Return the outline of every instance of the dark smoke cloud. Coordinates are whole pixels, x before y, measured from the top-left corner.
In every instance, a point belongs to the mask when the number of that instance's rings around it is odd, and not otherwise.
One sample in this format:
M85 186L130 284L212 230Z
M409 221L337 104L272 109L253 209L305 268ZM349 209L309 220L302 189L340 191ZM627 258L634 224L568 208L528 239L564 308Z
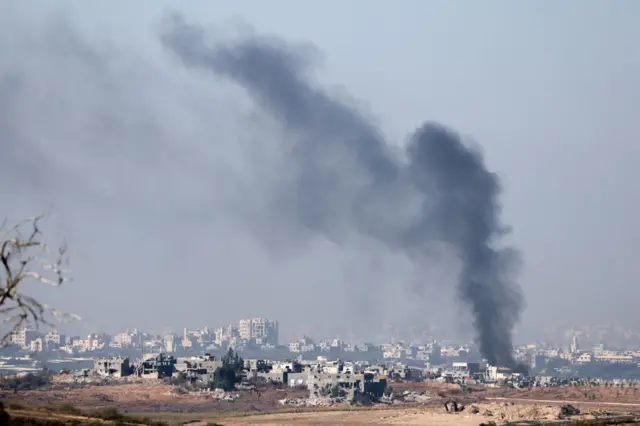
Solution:
M518 319L523 303L519 288L511 278L515 259L513 250L500 250L495 247L498 239L505 231L500 222L499 183L496 175L487 171L480 153L465 146L459 135L437 124L426 123L413 133L403 155L394 154L375 126L358 112L313 85L307 75L310 64L298 49L276 40L250 36L233 40L216 40L210 46L206 43L203 29L185 22L179 16L173 16L162 31L162 42L188 66L233 80L246 89L251 96L277 119L295 142L287 148L290 175L284 176L271 190L268 217L280 217L298 229L318 233L338 242L344 242L351 235L359 235L378 240L394 250L401 250L418 264L424 262L436 243L444 243L455 250L462 264L457 290L459 298L471 308L481 352L491 364L516 367L512 352L512 327Z

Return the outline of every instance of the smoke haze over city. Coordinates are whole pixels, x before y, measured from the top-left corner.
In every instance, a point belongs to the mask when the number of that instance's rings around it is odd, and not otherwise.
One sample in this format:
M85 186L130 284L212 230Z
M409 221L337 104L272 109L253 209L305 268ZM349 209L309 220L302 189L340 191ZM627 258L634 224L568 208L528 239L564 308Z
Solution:
M635 324L638 265L632 260L640 242L636 222L639 196L633 168L640 156L634 140L640 129L634 113L640 100L640 59L621 47L640 36L628 11L592 2L581 3L579 20L569 3L559 5L551 18L535 4L493 3L494 7L408 2L401 10L380 2L299 6L295 1L263 4L149 2L83 5L27 2L0 5L0 187L4 213L11 221L53 207L46 229L50 238L68 240L75 281L63 289L31 289L52 305L80 314L84 321L72 326L84 332L138 327L158 330L227 323L246 316L261 315L280 319L283 338L309 333L370 340L394 327L419 331L435 325L453 337L474 338L473 324L489 333L487 343L516 324L522 303L518 286L491 280L488 303L496 317L486 317L465 289L465 261L472 275L497 271L473 262L510 245L525 253L517 277L527 305L515 335L538 336L551 325L587 321ZM422 206L415 192L428 194L439 177L477 195L473 202L491 202L491 229L461 232L466 210L437 203L421 228L410 228ZM438 158L438 145L419 140L449 140L443 147L469 147L470 175L444 166L445 154L428 168L411 168L426 148L426 159ZM416 262L416 235L430 242ZM200 54L223 43L215 63ZM496 245L505 223L514 228ZM278 63L263 52L282 52ZM594 35L593 22L608 28ZM340 145L346 138L362 145ZM436 244L448 242L456 251ZM259 62L241 62L251 56Z

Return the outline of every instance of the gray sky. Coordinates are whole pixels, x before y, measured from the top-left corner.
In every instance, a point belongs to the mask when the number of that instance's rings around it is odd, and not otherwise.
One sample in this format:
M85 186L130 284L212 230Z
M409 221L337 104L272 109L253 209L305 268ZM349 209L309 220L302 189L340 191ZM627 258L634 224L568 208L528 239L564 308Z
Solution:
M85 322L74 327L82 332L140 326L159 330L221 324L249 314L279 318L286 338L305 332L349 337L348 328L365 337L377 323L453 325L451 331L464 335L468 319L452 298L448 262L442 262L418 273L404 258L381 247L364 243L343 247L315 238L300 245L284 240L265 250L251 226L239 219L242 209L260 210L262 193L246 194L254 203L236 204L238 187L250 191L250 176L277 178L278 155L268 142L282 136L265 111L253 105L240 88L184 67L160 45L158 35L164 14L175 9L219 38L250 31L317 47L317 81L373 118L390 141L397 144L425 120L436 120L472 137L482 146L489 168L499 173L505 186L503 220L514 228L507 241L524 252L524 266L519 278L528 302L521 324L522 337L537 335L556 323L611 322L633 325L637 320L640 232L637 225L640 191L631 168L639 161L640 51L639 3L631 1L500 2L404 1L392 7L390 2L205 1L188 3L155 1L134 2L0 2L0 196L12 202L3 204L3 213L13 220L53 204L55 214L50 221L51 237L66 236L71 246L75 282L60 291L32 290L58 307L81 314ZM415 298L416 280L426 281L423 297ZM267 159L268 170L256 171L257 159Z

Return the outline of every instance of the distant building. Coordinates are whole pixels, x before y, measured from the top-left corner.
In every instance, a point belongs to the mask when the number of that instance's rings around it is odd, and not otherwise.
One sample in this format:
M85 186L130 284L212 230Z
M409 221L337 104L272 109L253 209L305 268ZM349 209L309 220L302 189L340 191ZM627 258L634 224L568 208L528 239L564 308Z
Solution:
M113 341L114 339L115 346L121 348L127 348L132 346L133 344L133 339L134 337L132 333L127 332L123 332L115 335Z
M229 343L237 337L239 337L239 333L238 328L233 326L234 325L229 325L229 326L217 328L214 333L215 337L215 344L220 346L224 343Z
M270 344L277 345L279 338L279 326L277 321L272 321L265 318L252 318L250 319L240 319L238 329L239 337L244 340L255 340L260 341L261 344Z
M175 335L171 333L169 333L165 335L163 340L164 344L164 351L168 353L172 353L175 352L176 348L176 341L177 339Z
M289 343L289 351L293 353L308 352L313 352L315 349L315 344L311 338L304 336L304 337L296 341Z
M332 391L332 389L336 388L345 393L349 401L357 398L358 394L365 394L375 398L382 397L387 386L387 379L378 377L371 373L353 374L342 374L310 373L307 378L307 387L312 397L318 397Z
M31 352L42 352L44 348L44 346L43 341L41 337L38 337L30 342L30 348Z
M24 349L30 348L30 342L38 337L38 333L34 330L29 328L24 327L11 333L10 338L10 343Z
M65 343L66 338L64 334L61 334L57 331L53 331L48 333L45 335L45 343L50 347L59 347L64 345Z
M161 353L156 355L149 355L142 361L138 367L138 375L143 378L153 378L157 379L160 378L171 377L175 370L176 360L173 356Z
M572 339L572 342L570 348L570 352L574 354L580 351L578 336L576 335L574 335Z
M633 364L634 360L633 356L623 355L603 355L597 356L595 358L597 362L600 362L616 364Z
M132 372L132 367L130 364L129 358L116 357L114 358L98 358L94 360L94 371L98 374L103 376L124 377L130 375Z

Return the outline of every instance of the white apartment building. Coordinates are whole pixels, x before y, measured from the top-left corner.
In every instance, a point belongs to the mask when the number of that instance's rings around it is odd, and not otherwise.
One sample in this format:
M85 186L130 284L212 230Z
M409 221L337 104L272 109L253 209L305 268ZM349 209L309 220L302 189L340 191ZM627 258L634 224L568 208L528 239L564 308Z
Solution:
M48 345L55 347L59 347L64 345L65 343L65 337L67 337L63 334L60 334L57 330L49 332L45 336L45 343Z
M114 342L114 346L117 347L124 348L131 347L133 344L133 334L128 332L122 332L124 333L119 333L115 335L113 340Z
M10 339L10 343L14 345L18 346L23 349L29 348L31 341L38 337L38 333L34 330L29 328L24 327L11 333Z
M170 353L174 352L176 349L176 341L177 339L175 335L171 333L164 335L164 348L165 352Z
M238 328L232 325L227 325L229 326L217 328L214 333L215 335L215 344L220 345L224 342L231 342L238 334Z
M39 337L30 342L30 348L31 352L43 352L44 348L43 339Z
M276 345L278 344L279 335L279 326L277 321L272 321L265 318L253 318L249 319L240 319L238 329L240 338L244 340L259 339L263 344L266 343Z

